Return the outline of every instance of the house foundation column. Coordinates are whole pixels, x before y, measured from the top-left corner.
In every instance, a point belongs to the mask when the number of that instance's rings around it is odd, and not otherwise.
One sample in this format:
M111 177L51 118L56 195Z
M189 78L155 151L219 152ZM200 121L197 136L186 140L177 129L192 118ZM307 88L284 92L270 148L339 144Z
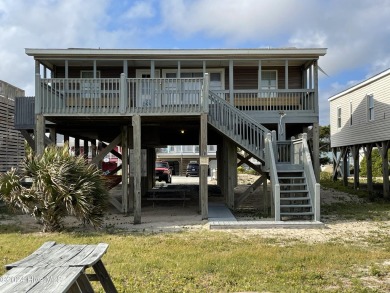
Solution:
M199 174L199 187L200 207L202 219L208 219L208 181L207 183L208 175L208 164L209 162L207 154L207 114L203 113L200 117L200 137L199 152L200 156L199 169L200 167Z
M383 194L384 198L389 198L389 174L388 151L390 143L390 141L382 141L381 144L377 144L378 149L381 157L382 159L382 165L383 183Z
M363 148L365 154L367 165L367 187L369 195L370 196L374 195L373 194L373 189L372 170L372 145L370 144L366 144Z
M36 152L38 155L42 155L44 153L45 145L45 119L43 115L41 114L37 114L39 115L36 115L35 137L35 148Z
M139 115L135 115L132 117L133 135L133 164L132 169L134 173L134 224L141 224L141 178L142 180L141 174L142 170L141 169L141 118Z
M235 183L237 180L237 150L235 144L228 139L224 137L224 175L225 173L224 182L224 192L226 204L229 208L234 209L234 191Z
M359 187L359 175L360 171L359 164L359 149L360 149L359 145L354 145L351 149L354 165L354 188L356 191Z
M314 172L316 179L317 182L320 182L320 165L319 156L320 158L319 151L319 124L317 123L313 123L313 130L312 128L313 134L313 164Z
M128 166L129 162L128 157L128 127L126 126L122 126L122 140L121 138L122 146L122 211L124 214L128 214L128 174Z
M348 147L343 147L343 152L342 150L343 155L342 159L343 163L343 184L344 186L348 186Z

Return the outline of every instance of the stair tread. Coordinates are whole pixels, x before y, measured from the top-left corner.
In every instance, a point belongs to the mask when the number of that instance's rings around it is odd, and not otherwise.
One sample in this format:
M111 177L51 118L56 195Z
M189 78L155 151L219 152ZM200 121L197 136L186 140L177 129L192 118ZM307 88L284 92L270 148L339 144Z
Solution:
M280 198L281 202L283 200L291 200L289 201L294 200L310 200L310 198L308 197L290 197L286 198Z
M289 190L280 190L280 193L305 193L310 191L306 189L291 189Z
M290 205L280 205L281 208L300 208L300 207L304 208L308 207L312 207L312 205L310 204L304 204L300 205L296 204L292 204Z
M308 184L304 183L279 183L280 186L305 186Z
M296 216L303 215L314 215L314 213L312 212L280 212L280 215L298 215Z

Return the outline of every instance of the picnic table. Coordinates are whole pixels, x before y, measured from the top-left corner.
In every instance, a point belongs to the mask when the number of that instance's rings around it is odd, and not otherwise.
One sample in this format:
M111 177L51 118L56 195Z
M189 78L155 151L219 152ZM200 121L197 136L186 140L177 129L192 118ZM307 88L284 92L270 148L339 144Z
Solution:
M159 188L152 188L154 189L150 189L147 193L151 196L147 197L147 200L152 201L153 201L153 208L155 204L155 201L183 201L183 207L185 206L185 202L190 199L187 195L187 190L185 189L169 189L163 188L165 189Z
M92 287L90 281L99 281L106 292L117 292L117 291L101 259L109 245L105 243L100 243L96 245L79 245L57 244L53 240L45 243L33 253L22 260L6 265L7 273L0 277L0 292L4 293L9 292L43 292L47 293L70 292L94 292ZM86 274L86 268L93 267L95 274Z

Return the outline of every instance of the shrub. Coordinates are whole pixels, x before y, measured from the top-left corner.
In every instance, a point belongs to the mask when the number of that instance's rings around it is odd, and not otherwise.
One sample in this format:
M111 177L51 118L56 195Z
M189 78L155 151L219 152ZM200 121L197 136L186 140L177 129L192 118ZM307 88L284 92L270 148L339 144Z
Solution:
M43 224L43 231L53 231L60 230L63 226L63 218L68 215L72 215L85 223L98 227L102 225L104 213L106 209L108 200L108 189L104 177L96 166L87 163L82 156L73 156L69 154L68 146L60 147L53 146L47 147L42 155L34 155L31 149L27 151L25 159L20 170L14 169L0 176L0 198L11 207L33 216ZM21 182L30 177L31 184L26 185Z

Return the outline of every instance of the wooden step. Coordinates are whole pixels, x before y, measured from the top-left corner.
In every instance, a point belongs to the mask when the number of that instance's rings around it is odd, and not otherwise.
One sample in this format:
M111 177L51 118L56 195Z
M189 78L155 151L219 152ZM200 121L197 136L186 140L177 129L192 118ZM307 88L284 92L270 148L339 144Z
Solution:
M285 176L287 177L280 176L277 178L281 179L296 180L303 180L307 178L304 177L292 177L288 176L290 177Z
M313 206L310 204L302 204L300 205L296 204L292 204L290 205L280 205L281 208L310 208Z
M298 201L305 200L310 200L310 198L308 197L289 197L287 198L280 198L280 201L284 201L282 200L289 201L295 201L293 200L297 201L300 200Z
M314 213L312 212L281 212L280 215L283 216L299 216L314 215Z
M304 183L279 183L280 186L305 186L308 184Z
M286 193L284 194L289 193L308 193L308 190L304 189L300 190L280 190L280 193Z

